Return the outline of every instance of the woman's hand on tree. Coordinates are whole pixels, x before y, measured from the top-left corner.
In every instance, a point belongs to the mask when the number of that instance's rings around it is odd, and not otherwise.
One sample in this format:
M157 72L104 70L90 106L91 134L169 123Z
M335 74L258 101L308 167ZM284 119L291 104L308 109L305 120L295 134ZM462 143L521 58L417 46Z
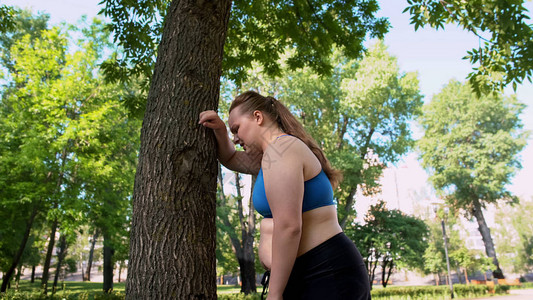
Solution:
M222 130L226 131L226 126L225 124L215 111L211 110L207 110L209 111L204 111L200 113L199 120L199 124L200 124L208 128L210 128L216 131L218 131Z

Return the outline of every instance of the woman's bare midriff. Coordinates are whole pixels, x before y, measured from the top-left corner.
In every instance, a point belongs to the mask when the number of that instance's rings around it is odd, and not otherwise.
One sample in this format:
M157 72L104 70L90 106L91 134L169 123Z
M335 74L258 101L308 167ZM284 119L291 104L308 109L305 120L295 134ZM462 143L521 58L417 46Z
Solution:
M298 252L298 257L327 240L342 231L342 230L338 223L336 208L334 205L330 205L311 210L303 213L302 218L302 232ZM259 258L264 268L269 270L271 266L272 252L273 218L264 218L260 224Z

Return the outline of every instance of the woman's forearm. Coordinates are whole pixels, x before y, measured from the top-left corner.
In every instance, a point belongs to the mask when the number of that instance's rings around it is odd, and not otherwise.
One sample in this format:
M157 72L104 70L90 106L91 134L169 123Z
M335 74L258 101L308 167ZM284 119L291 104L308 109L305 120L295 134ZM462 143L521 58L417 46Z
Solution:
M276 226L274 223L274 228L272 246L272 260L271 277L269 285L269 298L276 299L281 299L284 290L296 259L301 235L301 226Z
M226 165L228 161L232 158L236 151L235 147L231 141L228 135L226 130L225 129L223 130L214 130L214 131L218 146L218 158L220 162L224 165Z

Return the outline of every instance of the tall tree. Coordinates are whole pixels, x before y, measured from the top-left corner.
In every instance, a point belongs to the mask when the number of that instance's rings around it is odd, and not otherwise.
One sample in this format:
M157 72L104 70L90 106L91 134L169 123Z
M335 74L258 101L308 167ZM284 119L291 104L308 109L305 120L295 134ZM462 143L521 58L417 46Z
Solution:
M374 280L376 267L381 263L381 280L383 287L387 287L392 271L396 268L405 268L422 270L424 265L423 255L428 245L427 239L429 235L429 230L426 224L421 220L411 216L406 215L398 210L391 210L387 209L384 202L380 201L376 205L372 205L364 218L365 224L357 224L348 228L347 233L350 238L355 241L358 246L361 250L367 269L370 282Z
M43 212L42 204L44 195L51 191L51 174L39 159L45 159L48 153L34 148L36 146L43 146L42 139L34 139L36 121L32 115L25 114L23 110L25 99L17 98L16 92L17 86L24 86L23 82L18 82L12 77L14 61L11 55L12 46L24 36L29 35L26 46L33 47L35 41L41 34L41 30L46 27L47 16L32 16L29 12L16 10L2 5L0 15L3 23L0 32L0 60L1 66L0 77L3 81L0 104L0 229L0 268L4 273L2 291L4 291L16 267L21 261L24 250L28 244L29 236L36 221Z
M215 228L216 154L213 135L196 125L200 111L217 108L223 63L226 74L238 73L254 61L259 61L269 70L276 73L279 55L289 47L299 49L289 62L294 67L310 65L323 73L329 69L326 59L335 43L353 57L360 55L363 49L362 43L367 34L381 37L388 25L381 19L375 20L374 14L378 7L375 1L332 2L320 1L292 1L271 5L269 1L235 2L230 18L231 1L211 2L154 1L150 2L107 1L103 13L112 18L115 36L124 49L124 61L110 62L104 66L111 77L126 79L130 74L126 66L133 66L133 74L144 73L150 79L154 55L153 49L163 28L149 93L141 136L141 148L134 190L130 260L126 295L131 298L175 297L184 299L201 297L211 299L217 297L214 283L215 259Z
M469 59L472 64L479 64L468 76L471 85L478 94L482 92L487 93L495 90L499 91L511 83L514 89L525 80L532 82L533 48L533 28L528 11L524 6L525 0L513 1L497 0L464 1L460 0L408 0L408 6L403 12L409 11L411 15L411 23L417 28L427 25L437 29L444 28L445 23L455 23L464 29L479 37L479 47L468 51L464 59Z
M141 147L133 197L133 212L127 285L126 292L129 299L167 298L192 299L196 298L211 299L216 298L215 273L215 198L217 169L214 139L208 137L207 132L196 126L199 113L204 110L216 108L219 96L222 55L231 3L229 1L189 3L173 1L169 7L148 99L141 136Z
M488 203L495 203L499 201L514 202L518 199L506 189L514 173L521 167L518 155L526 144L527 133L521 130L522 124L519 116L524 107L514 96L508 97L497 95L478 97L473 93L470 86L452 81L424 107L424 113L420 121L425 132L418 144L423 165L430 173L430 181L451 207L464 211L466 215L475 217L484 243L487 255L492 258L495 266L494 277L503 279L503 274L500 269L491 235L482 211Z
M2 43L12 45L9 52L2 52L2 61L5 65L7 87L2 94L0 126L3 130L0 142L2 168L6 168L0 181L1 188L2 214L12 212L25 216L19 218L19 223L26 221L34 210L46 217L50 228L48 251L43 274L44 293L47 289L48 271L55 242L55 232L59 227L63 231L75 231L85 217L90 217L87 206L94 203L94 209L105 208L105 216L99 225L106 230L106 246L119 246L129 241L120 237L126 236L131 208L130 201L138 147L139 120L130 119L125 108L118 103L136 92L126 85L105 85L97 67L109 42L109 32L102 30L102 23L96 20L89 25L83 23L76 40L66 39L73 29L57 28L39 31L35 38L30 34L20 34L16 31L2 37ZM22 233L27 226L18 226L17 234L9 232L5 241L16 238L23 242ZM112 270L105 273L104 278L110 289L112 285ZM22 22L21 28L30 27L41 22ZM100 202L86 201L96 195ZM69 45L74 45L77 50L67 51Z
M47 212L50 203L58 200L58 193L61 175L60 151L64 148L64 141L57 140L57 133L62 130L60 114L65 109L54 105L50 98L58 95L57 91L53 89L53 85L56 81L64 55L63 51L64 43L58 28L44 31L39 38L33 39L28 33L14 42L10 50L13 60L17 63L11 68L6 68L12 80L3 95L2 104L2 110L5 114L2 120L5 130L2 135L7 151L3 153L7 166L12 165L4 176L8 176L14 183L7 191L15 192L3 199L4 205L11 204L17 210L25 209L21 213L32 214L31 220L36 216L30 212ZM27 240L30 231L28 227L23 239ZM48 114L49 111L59 112L58 116L52 113ZM21 244L22 251L25 246ZM28 222L29 227L33 222Z

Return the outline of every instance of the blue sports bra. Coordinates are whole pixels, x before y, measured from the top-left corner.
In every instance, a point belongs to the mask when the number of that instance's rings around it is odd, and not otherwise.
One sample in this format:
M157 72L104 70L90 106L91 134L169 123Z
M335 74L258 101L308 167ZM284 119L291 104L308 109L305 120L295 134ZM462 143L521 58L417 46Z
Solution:
M334 204L333 197L333 192L331 184L323 169L318 175L304 182L304 191L302 212L304 212L317 208ZM272 213L266 197L263 174L262 170L261 168L255 182L252 199L255 208L264 218L272 218Z

